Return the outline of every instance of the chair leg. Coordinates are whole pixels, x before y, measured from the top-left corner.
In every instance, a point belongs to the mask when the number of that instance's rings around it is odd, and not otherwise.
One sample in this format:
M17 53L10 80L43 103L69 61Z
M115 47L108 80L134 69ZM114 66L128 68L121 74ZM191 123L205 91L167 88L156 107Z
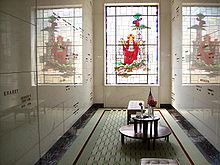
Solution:
M121 143L124 144L124 136L125 135L121 134Z
M148 149L150 149L150 139L147 139L148 145Z
M168 143L169 142L169 135L165 137L165 139Z
M153 142L153 150L155 150L155 143L156 139L154 137Z

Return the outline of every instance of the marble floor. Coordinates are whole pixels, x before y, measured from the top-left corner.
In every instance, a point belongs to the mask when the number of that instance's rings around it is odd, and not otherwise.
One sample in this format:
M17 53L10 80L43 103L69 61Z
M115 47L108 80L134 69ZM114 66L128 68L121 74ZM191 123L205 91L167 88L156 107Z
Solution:
M92 107L71 127L53 146L36 164L37 165L55 165L62 157L80 133L81 131L90 119L93 116L97 109L102 107L102 105L97 105ZM168 111L173 117L179 125L198 148L200 151L209 162L213 165L217 165L220 161L220 152L205 139L188 121L176 110L172 108L169 108Z
M179 125L185 132L188 136L193 142L197 147L203 155L210 163L210 164L214 165L218 165L220 161L220 153L205 137L186 120L176 109L167 109L169 112L174 118Z
M61 159L64 154L68 149L80 133L81 131L90 119L93 116L97 109L102 107L102 105L94 105L84 114L82 115L80 119L78 119L76 123L57 141L50 149L47 153L43 154L45 155L34 165L55 165Z

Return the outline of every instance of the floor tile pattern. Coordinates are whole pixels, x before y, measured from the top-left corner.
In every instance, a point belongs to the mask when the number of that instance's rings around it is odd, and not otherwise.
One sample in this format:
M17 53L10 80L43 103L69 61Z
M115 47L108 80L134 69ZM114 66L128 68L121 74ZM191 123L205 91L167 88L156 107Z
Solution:
M152 149L148 150L147 143L143 143L142 140L134 139L125 137L125 143L123 146L121 143L119 129L121 126L126 125L126 110L117 110L113 111L106 111L104 116L84 149L79 159L76 163L76 165L96 165L94 164L102 165L106 164L131 165L140 165L140 159L144 157L148 157L169 158L173 159L180 158L181 162L185 162L186 165L189 164L188 159L184 155L181 149L177 147L178 145L175 138L171 134L170 138L170 142L166 142L165 139L156 140L155 150ZM165 124L164 122L161 123Z

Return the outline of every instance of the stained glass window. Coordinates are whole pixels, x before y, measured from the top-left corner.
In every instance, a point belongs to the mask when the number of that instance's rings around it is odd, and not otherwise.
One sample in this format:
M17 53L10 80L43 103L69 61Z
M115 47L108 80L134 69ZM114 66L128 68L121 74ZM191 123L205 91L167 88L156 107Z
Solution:
M106 34L105 38L106 48L106 70L105 72L106 76L106 85L131 84L158 84L159 82L158 66L159 50L159 39L158 26L159 22L158 17L158 5L156 4L154 5L143 5L121 6L106 5L105 10L105 26Z
M82 84L82 8L59 8L57 9L39 9L37 12L37 53L38 83L41 84Z
M220 84L220 7L212 6L194 6L183 6L182 9L182 70L182 80L183 84Z

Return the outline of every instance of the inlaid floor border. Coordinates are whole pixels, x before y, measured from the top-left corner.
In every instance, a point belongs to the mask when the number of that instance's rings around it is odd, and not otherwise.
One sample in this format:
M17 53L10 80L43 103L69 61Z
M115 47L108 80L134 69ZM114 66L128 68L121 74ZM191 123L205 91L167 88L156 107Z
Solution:
M181 148L186 156L189 160L192 165L194 165L194 162L193 161L187 152L182 144L177 136L168 122L164 116L161 112L160 110L155 110L158 111L160 113L167 125L170 129L172 133L176 139Z

